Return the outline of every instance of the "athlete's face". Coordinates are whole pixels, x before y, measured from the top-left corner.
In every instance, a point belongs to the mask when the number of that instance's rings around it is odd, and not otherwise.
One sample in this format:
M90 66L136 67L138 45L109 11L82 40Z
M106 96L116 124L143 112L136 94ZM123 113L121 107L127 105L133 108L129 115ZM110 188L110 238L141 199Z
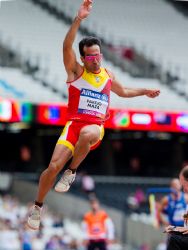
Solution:
M100 70L102 56L100 51L100 47L97 45L93 45L89 47L84 46L84 57L81 57L81 59L84 65L87 70L94 73L98 73Z
M179 179L176 178L172 180L171 183L171 188L175 189L177 192L180 192L182 187Z
M99 202L94 200L94 201L91 202L91 208L93 212L97 212L99 209Z
M179 180L180 178L180 182L183 187L184 192L187 193L188 193L188 181L186 180L185 179L180 173Z

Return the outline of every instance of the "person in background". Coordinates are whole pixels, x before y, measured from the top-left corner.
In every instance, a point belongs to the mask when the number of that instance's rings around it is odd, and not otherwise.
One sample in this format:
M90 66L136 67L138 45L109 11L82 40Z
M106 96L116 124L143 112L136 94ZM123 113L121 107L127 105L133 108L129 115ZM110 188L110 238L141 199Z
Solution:
M184 215L184 226L180 227L175 227L177 226L170 225L165 228L165 232L168 233L167 250L187 250L188 248L188 208L187 206L186 212ZM188 193L188 165L181 170L181 171L179 176L180 182L183 187L183 189L185 193Z
M95 190L95 182L93 178L89 175L88 176L87 172L83 172L82 175L81 181L82 189L85 193L89 195L94 194Z
M99 200L98 202L97 198L94 198L90 200L90 204L91 210L84 215L83 222L82 227L83 225L84 237L84 245L86 245L87 249L88 250L107 250L107 245L114 242L114 226L112 221L108 214L103 210L100 207Z
M170 187L172 191L169 195L163 197L159 203L159 209L158 207L159 215L159 219L162 224L166 226L170 225L177 226L182 226L184 225L183 214L185 213L188 202L188 195L181 191L182 187L178 178L175 178L171 180ZM165 214L166 216L163 215Z
M129 166L127 170L127 175L130 176L142 176L143 172L142 174L142 169L141 165L140 158L136 156L135 156L131 158L130 158L129 162Z

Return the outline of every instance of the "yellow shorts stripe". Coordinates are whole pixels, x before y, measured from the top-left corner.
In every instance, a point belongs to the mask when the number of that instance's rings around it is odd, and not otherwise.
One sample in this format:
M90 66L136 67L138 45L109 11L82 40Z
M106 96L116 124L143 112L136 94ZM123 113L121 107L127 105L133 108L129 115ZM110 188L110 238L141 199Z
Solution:
M100 125L100 140L102 140L104 136L105 130L104 131L104 126L102 125Z
M72 124L72 121L68 121L68 123L67 121L63 130L59 139L64 140L66 140L70 125Z
M64 145L72 151L72 156L74 153L74 146L68 141L59 139L57 142L57 145Z
M99 141L98 141L92 145L92 147L96 145L100 140L101 142L104 136L105 130L104 131L104 127L105 126L101 125L100 126L98 125L100 131L100 137Z

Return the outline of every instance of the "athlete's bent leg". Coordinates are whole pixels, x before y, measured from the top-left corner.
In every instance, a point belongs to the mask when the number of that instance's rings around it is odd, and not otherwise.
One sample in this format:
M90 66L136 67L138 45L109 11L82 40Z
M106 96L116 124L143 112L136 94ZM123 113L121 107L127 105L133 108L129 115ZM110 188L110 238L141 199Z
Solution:
M79 139L75 146L75 149L73 158L71 163L70 164L69 169L73 170L73 171L77 169L80 164L86 157L90 150L91 146L97 143L100 139L100 126L98 125L87 125L81 129Z
M35 202L35 206L32 208L31 213L28 219L28 226L33 229L39 229L40 224L40 220L41 208L44 200L47 194L54 184L57 175L62 169L65 165L67 161L71 158L72 154L72 151L64 145L58 144L55 148L49 165L47 169L41 174L39 182L39 187L37 197Z
M65 171L60 181L56 184L55 189L58 192L67 192L69 189L76 176L76 170L80 164L85 158L89 152L92 145L96 144L101 138L101 130L100 126L96 125L87 125L81 129L78 141L75 146L74 155L71 163L68 170Z

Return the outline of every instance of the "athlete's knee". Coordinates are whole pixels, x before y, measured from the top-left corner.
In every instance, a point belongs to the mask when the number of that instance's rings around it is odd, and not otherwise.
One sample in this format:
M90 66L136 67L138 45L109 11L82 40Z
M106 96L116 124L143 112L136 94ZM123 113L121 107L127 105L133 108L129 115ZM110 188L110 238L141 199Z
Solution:
M61 166L57 163L59 162L55 160L52 160L49 165L48 168L48 170L51 176L56 176L59 172L61 170Z
M82 131L81 131L80 135L80 139L81 139L83 143L88 143L93 144L97 142L98 140L99 142L100 137L99 133L98 133L95 131L90 131L86 130L86 131L84 130Z

